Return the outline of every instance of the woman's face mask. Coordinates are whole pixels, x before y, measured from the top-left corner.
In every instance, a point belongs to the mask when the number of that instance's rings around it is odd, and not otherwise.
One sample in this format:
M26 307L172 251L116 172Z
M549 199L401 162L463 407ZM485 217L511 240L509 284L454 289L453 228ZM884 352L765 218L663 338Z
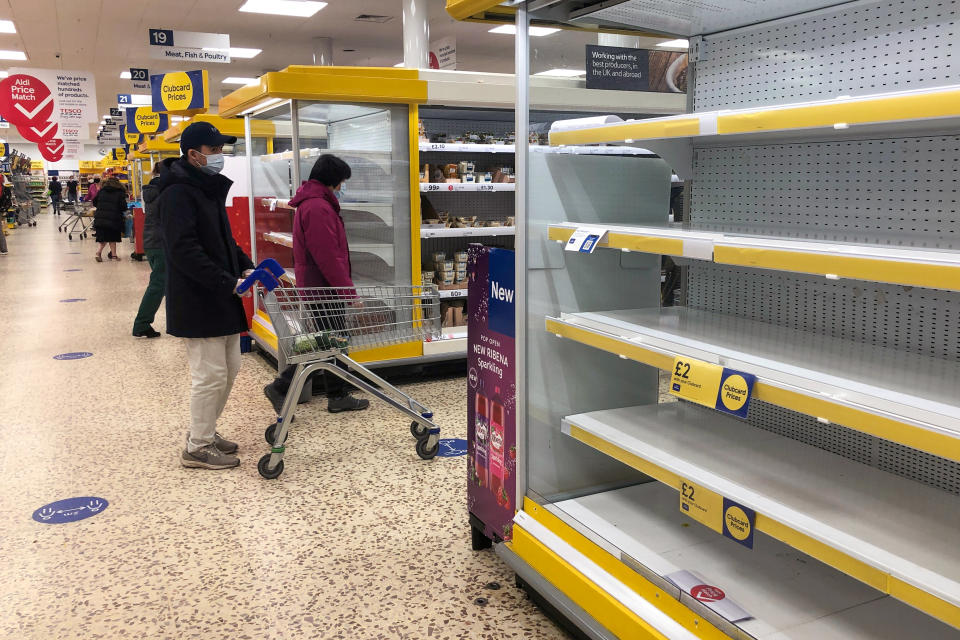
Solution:
M339 189L333 192L339 201L343 200L346 190L346 182L341 182Z

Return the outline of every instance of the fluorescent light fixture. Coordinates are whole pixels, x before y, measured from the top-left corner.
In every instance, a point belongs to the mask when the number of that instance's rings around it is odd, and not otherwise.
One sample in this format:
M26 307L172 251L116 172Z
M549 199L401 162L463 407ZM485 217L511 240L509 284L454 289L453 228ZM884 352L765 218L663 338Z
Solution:
M671 48L689 48L689 41L686 39L676 39L658 43L654 46L660 47Z
M131 103L134 105L152 105L152 99L151 95L145 94L131 94Z
M131 75L130 71L125 71L121 72L120 77L122 79L131 79Z
M239 11L246 12L299 17L311 17L326 6L327 2L288 0L248 0L240 7Z
M0 50L0 59L13 60L27 60L26 54L22 51L10 50Z
M535 37L540 37L550 35L561 30L558 28L554 28L534 26L529 26L529 35ZM511 24L505 24L493 28L489 30L490 33L516 35L516 26Z
M250 85L258 84L259 80L255 78L235 77L227 77L221 82L224 84L229 84L249 86Z
M13 34L17 32L13 21L9 20L0 20L0 33Z
M5 78L9 76L9 72L7 71L0 71L0 78Z
M251 113L272 107L284 101L284 98L272 98L265 101L260 102L249 108L243 111L240 115L247 115Z
M255 57L261 53L263 49L255 48L238 48L232 47L228 49L209 47L204 47L203 50L215 52L228 53L231 58L251 58Z
M395 64L392 66L396 68L400 67L404 67L405 65L405 63L404 62L400 62Z
M576 77L585 75L587 71L583 70L561 68L556 68L539 72L533 75L542 76L569 77Z

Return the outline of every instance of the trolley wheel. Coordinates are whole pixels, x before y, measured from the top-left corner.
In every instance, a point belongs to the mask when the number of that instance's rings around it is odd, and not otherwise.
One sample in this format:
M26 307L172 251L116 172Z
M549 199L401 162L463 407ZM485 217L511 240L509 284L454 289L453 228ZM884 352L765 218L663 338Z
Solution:
M272 470L268 468L269 461L272 454L268 453L263 456L258 462L257 468L260 475L266 479L274 479L278 477L282 474L284 467L283 459L279 461L276 467Z
M426 437L429 432L429 428L415 421L411 422L410 429L412 435L419 440Z
M274 439L276 432L277 425L278 424L274 423L266 428L264 436L267 443L271 446L275 444ZM286 439L285 437L284 443Z
M416 446L416 452L421 459L427 460L431 460L437 455L439 448L439 439L436 440L432 446L427 446L430 439L428 436L427 438L418 439Z

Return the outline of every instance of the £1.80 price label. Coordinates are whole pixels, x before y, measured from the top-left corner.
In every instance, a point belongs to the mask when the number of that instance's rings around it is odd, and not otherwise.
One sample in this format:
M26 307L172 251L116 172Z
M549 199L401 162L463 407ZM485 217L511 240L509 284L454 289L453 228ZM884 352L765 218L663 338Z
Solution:
M754 384L756 379L753 375L726 368L719 365L681 356L674 359L670 393L686 400L740 417L746 418Z

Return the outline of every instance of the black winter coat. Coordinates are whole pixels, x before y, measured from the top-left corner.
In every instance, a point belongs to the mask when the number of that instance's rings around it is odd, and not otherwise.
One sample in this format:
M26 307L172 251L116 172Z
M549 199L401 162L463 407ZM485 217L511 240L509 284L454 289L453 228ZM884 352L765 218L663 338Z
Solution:
M157 201L160 195L159 186L159 178L153 178L150 182L142 188L144 207L143 249L157 250L162 249L162 233L157 206Z
M110 230L120 232L123 227L123 217L127 209L126 191L122 189L103 187L92 201L96 208L93 226L97 229Z
M206 338L237 334L248 330L246 316L241 300L233 291L244 270L255 268L250 259L237 245L233 237L224 204L232 181L223 176L205 174L182 158L171 158L163 162L158 184L160 192L157 205L162 231L167 270L166 287L167 332L171 335L188 338Z

